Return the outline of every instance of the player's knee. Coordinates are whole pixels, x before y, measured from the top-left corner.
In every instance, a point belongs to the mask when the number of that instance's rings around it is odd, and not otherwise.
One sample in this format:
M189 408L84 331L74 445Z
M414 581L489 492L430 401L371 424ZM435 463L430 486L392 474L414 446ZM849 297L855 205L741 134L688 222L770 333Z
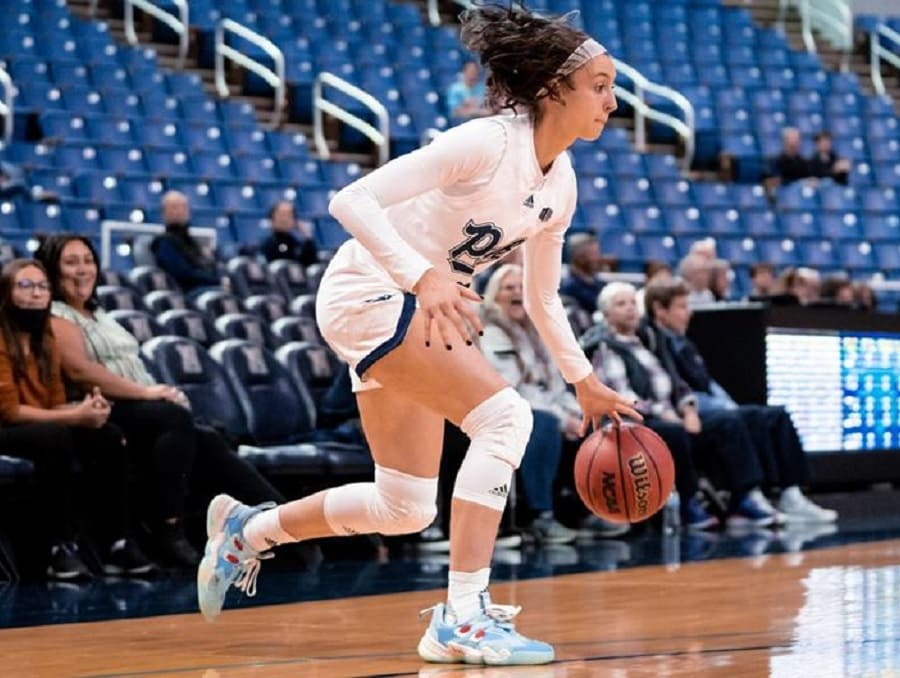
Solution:
M495 394L478 405L466 416L461 425L462 430L469 436L473 443L483 443L473 447L503 460L515 470L519 467L531 434L533 423L532 407L512 387L507 387Z
M371 511L378 532L387 535L397 535L418 532L429 526L436 517L437 478L421 478L383 467L376 467L375 485L376 491L375 501Z

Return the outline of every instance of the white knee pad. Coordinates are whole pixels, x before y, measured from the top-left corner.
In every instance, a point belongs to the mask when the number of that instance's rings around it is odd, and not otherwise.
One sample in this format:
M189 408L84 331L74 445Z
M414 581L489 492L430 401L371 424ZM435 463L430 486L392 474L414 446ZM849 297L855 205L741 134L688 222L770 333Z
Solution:
M375 465L375 483L354 483L327 490L324 501L325 519L336 534L343 535L378 533L389 535L405 534L421 531L433 522L437 514L436 503L438 479L413 476L396 470Z
M520 465L532 430L532 411L530 406L512 387L507 387L481 403L466 416L460 427L470 437L471 443L456 480L453 497L476 503L498 511L504 509L515 469Z

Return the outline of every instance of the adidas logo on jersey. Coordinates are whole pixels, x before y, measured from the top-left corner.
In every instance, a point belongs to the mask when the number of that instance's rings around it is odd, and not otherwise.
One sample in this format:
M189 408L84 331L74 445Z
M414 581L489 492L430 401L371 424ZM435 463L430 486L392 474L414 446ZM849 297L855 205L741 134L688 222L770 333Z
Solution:
M488 494L495 496L504 498L508 496L509 490L508 484L504 484L488 490Z
M526 207L533 208L534 206L534 197L533 195L529 195L525 200L522 205Z

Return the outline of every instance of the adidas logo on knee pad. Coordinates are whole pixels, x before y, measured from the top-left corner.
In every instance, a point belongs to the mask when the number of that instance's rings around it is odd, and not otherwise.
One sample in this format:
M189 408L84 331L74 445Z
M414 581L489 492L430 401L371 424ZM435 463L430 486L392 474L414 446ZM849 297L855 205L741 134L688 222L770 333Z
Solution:
M509 490L508 484L503 484L493 488L488 491L488 493L494 496L505 498L508 496Z

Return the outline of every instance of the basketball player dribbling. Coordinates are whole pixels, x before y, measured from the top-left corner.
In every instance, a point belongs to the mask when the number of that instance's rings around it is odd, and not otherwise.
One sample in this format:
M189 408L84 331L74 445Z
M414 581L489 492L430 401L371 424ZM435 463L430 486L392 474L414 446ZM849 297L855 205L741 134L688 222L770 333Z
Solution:
M573 388L584 415L582 435L604 416L641 418L628 401L600 383L572 333L558 293L564 235L576 207L576 180L566 150L577 139L596 140L615 108L613 62L601 45L562 19L542 18L520 10L484 6L463 13L462 40L487 69L490 104L512 113L470 121L442 134L428 146L396 159L338 192L329 209L353 237L334 254L317 293L317 318L324 338L350 367L365 434L375 462L374 482L343 485L276 507L248 507L223 494L211 501L207 521L209 541L198 574L199 605L207 620L217 617L231 584L253 596L261 552L283 543L338 535L414 533L430 525L435 517L438 475L445 418L460 427L472 440L452 494L449 588L446 602L436 605L417 650L425 661L497 664L542 664L554 659L553 646L519 635L511 621L521 608L491 603L487 590L493 549L508 490L531 433L531 407L503 380L473 343L482 328L473 304L481 298L468 287L474 274L514 249L523 246L525 306L560 371Z

